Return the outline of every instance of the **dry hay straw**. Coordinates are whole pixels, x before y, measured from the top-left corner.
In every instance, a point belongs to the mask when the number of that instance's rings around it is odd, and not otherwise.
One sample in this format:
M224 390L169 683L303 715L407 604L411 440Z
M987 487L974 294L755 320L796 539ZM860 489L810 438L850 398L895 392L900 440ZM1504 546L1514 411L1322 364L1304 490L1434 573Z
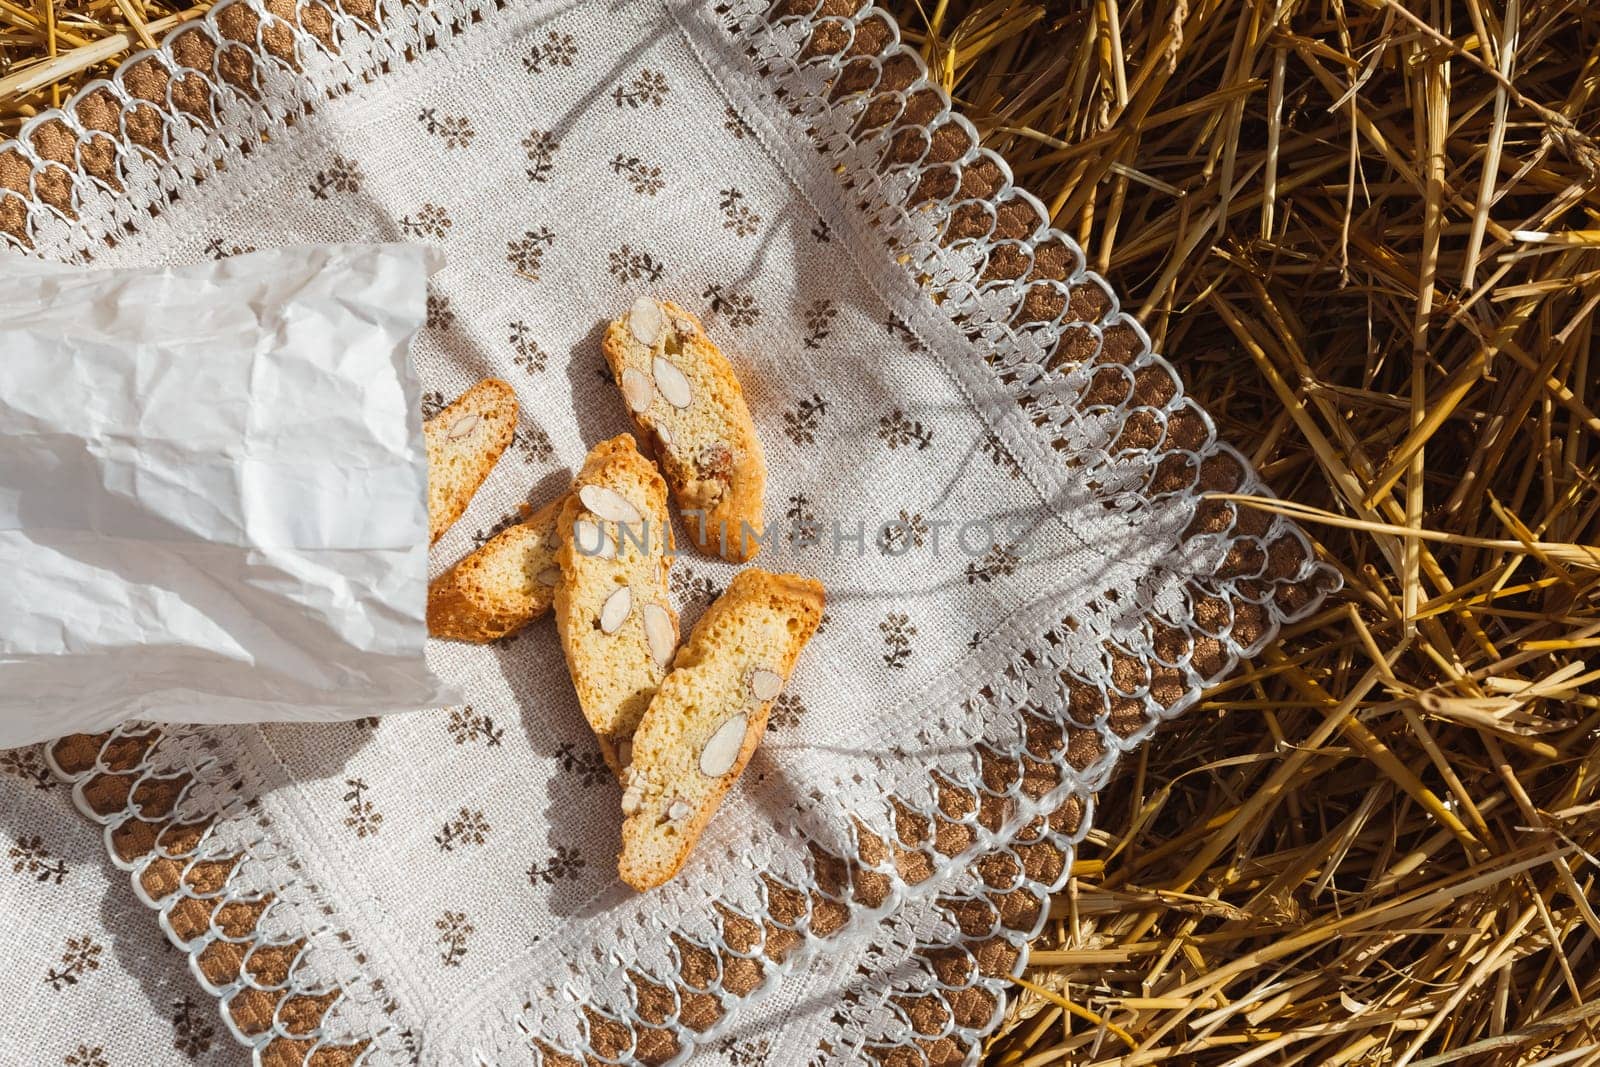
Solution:
M996 1065L1207 1063L1468 1064L1600 1062L1600 917L1593 902L1600 840L1600 672L1588 664L1600 651L1600 362L1591 352L1600 283L1600 194L1596 190L1600 14L1583 0L1083 0L1062 4L895 0L896 15L965 111L1137 311L1229 439L1245 449L1344 574L1348 591L1143 749L1109 794L985 1062ZM204 8L141 0L75 0L51 7L0 0L0 123L7 132L160 27Z
M1140 315L1229 439L1247 451L1344 575L1348 591L1146 747L1112 788L985 1063L992 1065L1227 1063L1400 1064L1600 1063L1600 894L1600 750L1600 609L1600 358L1592 351L1600 289L1599 12L1581 0L1278 0L1094 0L1046 8L1019 1L941 3L899 5L902 23L978 127Z

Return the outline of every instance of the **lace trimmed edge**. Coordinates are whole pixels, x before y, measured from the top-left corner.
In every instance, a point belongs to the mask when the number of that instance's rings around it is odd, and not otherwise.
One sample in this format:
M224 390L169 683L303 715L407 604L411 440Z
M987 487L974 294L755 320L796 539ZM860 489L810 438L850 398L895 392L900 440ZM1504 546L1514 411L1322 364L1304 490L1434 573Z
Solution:
M1142 330L1118 310L1108 285L1089 271L1071 240L1051 229L1039 203L1014 185L1002 159L978 147L976 133L928 81L918 58L901 44L892 19L877 9L830 0L812 7L778 5L767 22L801 47L769 52L768 63L789 62L788 78L802 81L823 66L835 77L828 92L872 66L872 92L857 86L861 114L894 112L875 129L926 143L914 155L915 181L901 181L909 203L931 204L941 219L940 248L983 248L968 276L937 256L921 261L972 339L1010 344L1013 356L994 360L1026 409L1059 412L1064 391L1118 410L1137 397L1132 415L1161 423L1159 437L1179 441L1178 415L1197 416L1201 431L1172 469L1154 462L1148 491L1175 493L1180 467L1206 488L1263 491L1241 456L1217 441L1209 419L1183 396L1175 374L1152 352ZM211 11L204 23L172 30L160 50L131 57L113 78L88 86L61 110L32 119L17 142L0 146L0 233L23 250L81 259L194 178L176 160L207 160L230 148L247 152L248 138L229 141L225 120L204 131L203 117L223 112L221 81L233 86L258 126L275 77L293 81L315 67L342 67L355 77L354 58L403 56L406 49L357 39L361 30L384 23L377 6L268 3L234 0ZM936 787L937 805L922 811L898 809L893 841L862 830L851 858L821 858L812 892L772 883L759 923L746 916L724 915L717 947L680 948L681 990L641 983L631 1028L594 1011L584 1054L658 1061L669 1044L678 1058L702 1031L693 1025L696 1005L721 1011L767 983L742 977L759 958L782 959L804 934L825 940L860 921L858 915L828 930L844 899L866 908L892 897L884 880L918 885L929 854L953 851L992 887L999 864L1036 872L1006 890L966 898L1011 896L1011 920L990 924L990 938L971 915L957 925L962 935L921 953L925 960L948 948L965 953L988 983L1023 966L1030 908L1017 895L1040 901L1064 879L1072 843L1087 830L1089 795L1054 796L1035 781L1028 789L1051 801L1005 843L1042 849L1025 860L1013 849L970 846L982 826L990 839L1007 823L995 798L1024 796L1027 790ZM260 917L244 922L252 903L236 897L214 908L200 932L193 928L194 901L218 901L240 866L236 857L208 855L202 847L210 821L173 815L196 801L205 775L162 776L155 771L158 731L132 726L105 735L67 739L49 748L52 765L73 784L77 805L106 828L107 845L174 942L188 948L196 975L220 1000L229 1029L265 1063L294 1053L307 1063L357 1063L377 1047L370 1043L330 1044L318 1025L347 995L343 987L296 977L308 940L257 937ZM1254 596L1200 598L1227 625L1166 638L1181 653L1144 659L1110 650L1105 673L1113 682L1078 680L1097 692L1096 758L1085 757L1080 735L1068 729L1057 746L1036 736L1027 755L1094 766L1114 754L1142 743L1156 722L1188 706L1197 690L1189 684L1168 704L1154 696L1176 660L1216 668L1189 672L1183 681L1219 676L1270 639L1282 622L1308 614L1328 589L1305 541L1289 524L1276 520L1241 535L1258 543L1263 564L1251 575L1248 560L1225 561ZM879 1059L898 1047L945 1058L957 1033L971 1043L999 1013L953 1009L947 995L942 1011L949 1021L938 1034L900 1010L909 1031L874 1052ZM1074 366L1100 368L1074 388L1037 371L1047 358L1075 351ZM1027 780L1026 757L976 759L984 783ZM1214 537L1247 520L1230 506L1205 514L1202 504L1190 529ZM276 998L263 1029L259 1010L243 1023L229 1009L244 991ZM225 994L213 978L221 944L232 946L242 965ZM413 46L446 25L430 14L402 25ZM906 163L906 140L891 137L874 167ZM983 301L1007 290L1021 294L1010 318ZM273 973L256 955L265 947L290 960ZM1066 683L1064 702L1070 719L1083 690ZM1266 561L1286 537L1300 549L1267 565ZM1125 690L1115 679L1143 669L1144 681ZM290 109L266 110L267 124L291 121ZM217 79L205 80L195 63L209 57ZM860 150L868 138L856 137L832 151ZM564 1063L566 1055L543 1045L546 1060ZM992 958L996 937L1014 949ZM18 158L30 165L25 182L17 179ZM938 841L951 836L970 842L964 849ZM1110 406L1119 382L1128 388L1121 402ZM715 970L714 984L688 975ZM858 158L846 173L868 173ZM1141 705L1133 727L1130 700ZM84 213L91 201L108 211Z

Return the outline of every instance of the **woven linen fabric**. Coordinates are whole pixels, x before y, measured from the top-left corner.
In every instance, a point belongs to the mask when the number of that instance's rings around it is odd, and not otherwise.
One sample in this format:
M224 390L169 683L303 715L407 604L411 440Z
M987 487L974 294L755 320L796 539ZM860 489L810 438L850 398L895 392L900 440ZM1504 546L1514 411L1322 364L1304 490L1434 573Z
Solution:
M601 327L644 291L696 308L739 368L769 463L767 567L821 577L830 611L774 712L768 737L678 879L641 896L615 879L620 795L579 712L548 620L488 647L433 642L429 663L468 697L458 709L325 726L129 727L47 745L41 754L131 880L132 894L84 885L29 939L56 940L69 928L116 942L131 927L160 925L231 1034L261 1063L956 1063L974 1060L1118 759L1332 587L1305 537L1284 520L1202 494L1264 491L1074 246L951 109L883 12L849 3L548 2L227 0L0 148L0 233L22 252L113 265L181 261L297 242L411 239L444 249L416 355L431 412L487 373L512 382L524 409L514 443L433 556L437 572L564 487L591 445L628 427L597 346ZM728 565L687 553L672 566L671 587L687 628L734 573ZM98 1044L145 1063L137 1037L108 1016ZM50 999L20 971L5 987L26 1005ZM98 995L166 976L132 967Z

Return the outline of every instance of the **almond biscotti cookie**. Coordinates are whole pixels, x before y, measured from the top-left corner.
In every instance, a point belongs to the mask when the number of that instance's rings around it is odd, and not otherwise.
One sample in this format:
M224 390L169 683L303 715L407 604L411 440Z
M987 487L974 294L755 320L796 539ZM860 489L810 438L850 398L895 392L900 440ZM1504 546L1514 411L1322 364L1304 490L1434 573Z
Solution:
M518 631L550 609L560 580L558 518L567 498L565 492L524 520L502 531L430 584L427 607L427 625L431 636L484 644Z
M697 317L673 304L640 296L627 314L610 325L603 340L603 352L641 435L653 445L679 509L686 512L685 522L701 551L743 563L756 555L760 545L744 535L747 528L758 538L763 532L763 502L766 474L764 455L732 364L707 337Z
M435 542L461 515L514 434L519 407L512 387L500 379L483 379L423 425L428 460L430 543Z
M555 621L581 708L596 734L607 762L619 776L628 761L627 743L665 675L678 643L678 618L670 606L667 579L672 545L665 484L655 465L637 451L632 435L624 434L599 444L590 452L558 519L560 581L554 596Z
M622 848L618 863L621 880L642 892L669 881L680 869L723 798L744 769L764 733L772 704L788 679L799 654L819 625L825 604L824 588L816 580L749 569L736 574L727 591L708 609L677 656L633 736L632 760L624 776Z

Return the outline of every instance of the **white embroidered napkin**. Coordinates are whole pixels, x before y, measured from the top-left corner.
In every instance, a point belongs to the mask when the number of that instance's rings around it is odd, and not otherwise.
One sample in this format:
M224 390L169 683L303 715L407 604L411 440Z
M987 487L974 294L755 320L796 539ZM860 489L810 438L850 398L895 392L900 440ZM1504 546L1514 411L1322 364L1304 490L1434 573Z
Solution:
M433 405L489 372L515 383L525 416L514 444L432 562L441 569L565 484L589 445L628 426L598 351L599 327L645 291L697 308L740 369L769 461L769 525L784 534L760 562L821 577L830 589L829 619L802 659L761 750L678 881L640 897L614 878L619 798L572 698L554 636L545 625L491 647L436 644L429 661L467 697L449 713L322 728L128 730L54 746L48 754L243 1041L264 1057L386 1063L759 1063L960 1062L975 1057L1116 761L1327 588L1306 540L1287 522L1202 496L1262 489L1082 256L938 92L884 13L853 3L438 3L333 9L309 0L295 24L238 0L56 120L73 147L71 218L41 193L24 200L11 231L53 257L189 260L293 241L409 237L445 248L418 359ZM689 555L673 566L672 585L687 625L732 574L725 565ZM36 170L59 167L41 121L15 150ZM171 188L185 195L153 220L137 210ZM102 238L134 219L136 232L107 249Z

